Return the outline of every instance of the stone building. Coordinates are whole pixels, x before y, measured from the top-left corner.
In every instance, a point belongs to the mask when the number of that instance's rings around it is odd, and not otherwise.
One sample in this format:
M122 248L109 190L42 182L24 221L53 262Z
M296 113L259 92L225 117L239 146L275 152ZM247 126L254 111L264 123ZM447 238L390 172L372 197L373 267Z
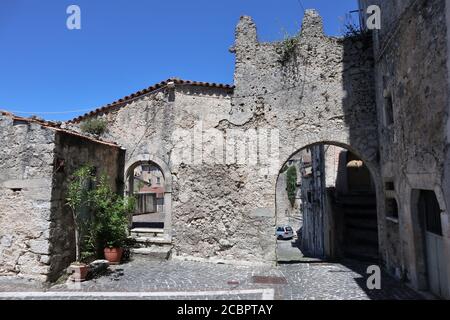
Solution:
M125 180L125 190L131 190L135 169L143 165L156 166L164 177L164 214L163 242L169 247L173 258L246 263L276 263L274 228L277 223L276 204L276 184L281 168L295 154L314 145L327 144L347 149L355 158L348 160L358 167L360 160L370 173L377 210L376 225L379 259L388 271L418 288L430 291L442 297L450 297L450 225L446 206L450 199L448 131L449 95L448 35L450 7L445 0L414 0L402 1L374 0L369 3L382 6L382 29L373 33L373 38L360 35L340 38L326 36L323 31L322 19L316 11L308 10L305 14L301 31L297 37L286 41L267 43L259 41L255 25L250 17L243 16L237 24L235 42L230 51L235 54L234 86L174 79L167 80L77 118L64 125L65 130L80 131L80 124L89 119L103 119L107 124L107 132L101 136L102 140L113 141L125 150L125 166L115 164L109 168ZM19 145L36 144L31 140L12 137ZM3 216L13 215L9 209L2 209ZM18 150L12 149L12 157L20 158ZM11 199L1 203L10 207ZM25 200L15 204L26 206ZM5 160L2 165L12 169Z
M0 158L0 275L16 274L20 276L44 281L55 280L68 265L75 260L75 248L74 231L71 212L65 204L65 196L69 176L82 165L93 165L99 174L107 173L117 191L123 190L123 179L121 174L124 163L124 152L119 146L81 135L75 132L60 128L55 124L38 120L21 118L2 112L0 116L0 142L2 140Z
M380 239L385 239L381 255L388 270L423 290L428 290L442 297L450 298L450 225L448 207L450 202L449 157L449 80L450 6L447 0L411 0L401 1L376 0L359 2L364 12L369 4L379 6L381 10L382 28L373 32L375 86L379 145L378 161L381 189L377 192L380 230Z

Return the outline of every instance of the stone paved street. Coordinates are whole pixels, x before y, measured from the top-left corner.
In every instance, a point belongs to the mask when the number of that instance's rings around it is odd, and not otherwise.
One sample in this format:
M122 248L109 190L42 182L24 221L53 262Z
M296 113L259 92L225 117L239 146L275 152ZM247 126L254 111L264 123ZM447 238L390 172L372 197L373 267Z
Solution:
M296 237L292 239L282 240L277 240L277 261L280 263L297 263L301 262L305 263L310 262L320 262L320 259L312 258L303 255L299 247L299 241Z
M55 291L60 295L52 298L60 299L205 299L253 299L309 300L352 299L362 300L375 299L423 299L418 294L384 274L382 281L382 290L370 291L365 288L366 280L365 271L367 266L350 261L344 264L314 263L288 264L275 267L261 267L218 265L205 263L181 261L153 262L141 258L120 266L111 266L108 273L98 278L81 284L81 288L75 288L71 285L63 284L55 285L49 288L44 288L25 281L15 281L0 277L0 298L8 298L8 292L28 292L32 291L45 292L51 296ZM121 292L116 296L106 295L102 297L98 292ZM31 297L24 295L20 298L42 298L42 292ZM83 292L84 296L77 296L78 292ZM141 293L141 297L136 297L136 292Z

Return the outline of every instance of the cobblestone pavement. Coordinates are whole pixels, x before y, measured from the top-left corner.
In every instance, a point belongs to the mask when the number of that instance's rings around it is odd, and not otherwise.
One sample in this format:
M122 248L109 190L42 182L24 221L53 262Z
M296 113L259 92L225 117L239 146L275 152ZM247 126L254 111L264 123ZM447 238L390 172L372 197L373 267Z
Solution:
M277 261L281 263L315 262L319 262L322 260L304 256L299 247L299 243L296 237L292 239L282 240L277 240Z
M154 262L141 258L119 266L111 266L108 273L93 280L82 283L79 288L66 284L55 285L47 288L28 282L0 278L0 298L7 298L4 292L27 292L34 291L50 293L56 292L61 295L57 299L203 299L212 299L216 300L227 299L242 299L321 300L351 300L422 299L422 297L407 287L386 275L382 276L382 290L369 291L366 287L366 265L350 261L341 264L319 263L306 263L281 265L277 267L262 267L234 266L182 261ZM121 292L116 296L101 296L100 292ZM77 296L78 292L82 292L92 296ZM25 294L22 298L39 298L39 296L30 297ZM135 296L138 292L143 296Z

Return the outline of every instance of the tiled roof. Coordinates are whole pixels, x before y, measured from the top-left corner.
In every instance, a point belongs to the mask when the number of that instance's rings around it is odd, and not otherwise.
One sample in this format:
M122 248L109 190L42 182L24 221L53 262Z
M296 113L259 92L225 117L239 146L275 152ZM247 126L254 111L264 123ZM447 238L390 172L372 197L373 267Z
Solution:
M175 78L171 78L161 82L142 90L137 92L118 100L107 105L92 111L69 121L69 122L73 123L77 123L88 117L94 116L100 113L104 113L117 106L123 105L137 98L155 91L166 87L170 83L177 85L187 85L194 86L215 88L224 89L230 92L234 90L234 86L226 84L222 84L205 82L200 82L187 80L183 80Z
M35 123L44 127L58 132L62 132L70 135L79 137L83 139L110 146L120 148L120 146L115 143L105 141L84 135L80 133L70 130L61 128L61 124L36 118L28 118L20 117L8 112L4 111L0 111L0 115L11 117L15 121L20 121L30 123Z

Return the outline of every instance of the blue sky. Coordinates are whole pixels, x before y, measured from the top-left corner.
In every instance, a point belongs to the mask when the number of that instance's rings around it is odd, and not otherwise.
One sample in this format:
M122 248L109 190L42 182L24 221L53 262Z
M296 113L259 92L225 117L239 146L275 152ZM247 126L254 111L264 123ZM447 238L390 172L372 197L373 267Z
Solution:
M294 35L300 28L303 11L298 0L174 0L170 1L132 0L43 0L0 0L0 109L6 110L30 112L48 119L63 120L72 118L85 112L76 112L60 114L42 114L42 112L63 112L96 108L170 77L178 77L189 80L225 83L233 83L234 57L228 50L234 41L234 29L241 15L251 15L257 24L260 41L275 41L283 38L284 30ZM300 0L304 7L317 9L324 19L326 33L330 35L341 35L342 19L348 12L357 8L356 0ZM68 30L66 26L66 8L74 3L81 8L82 30Z

